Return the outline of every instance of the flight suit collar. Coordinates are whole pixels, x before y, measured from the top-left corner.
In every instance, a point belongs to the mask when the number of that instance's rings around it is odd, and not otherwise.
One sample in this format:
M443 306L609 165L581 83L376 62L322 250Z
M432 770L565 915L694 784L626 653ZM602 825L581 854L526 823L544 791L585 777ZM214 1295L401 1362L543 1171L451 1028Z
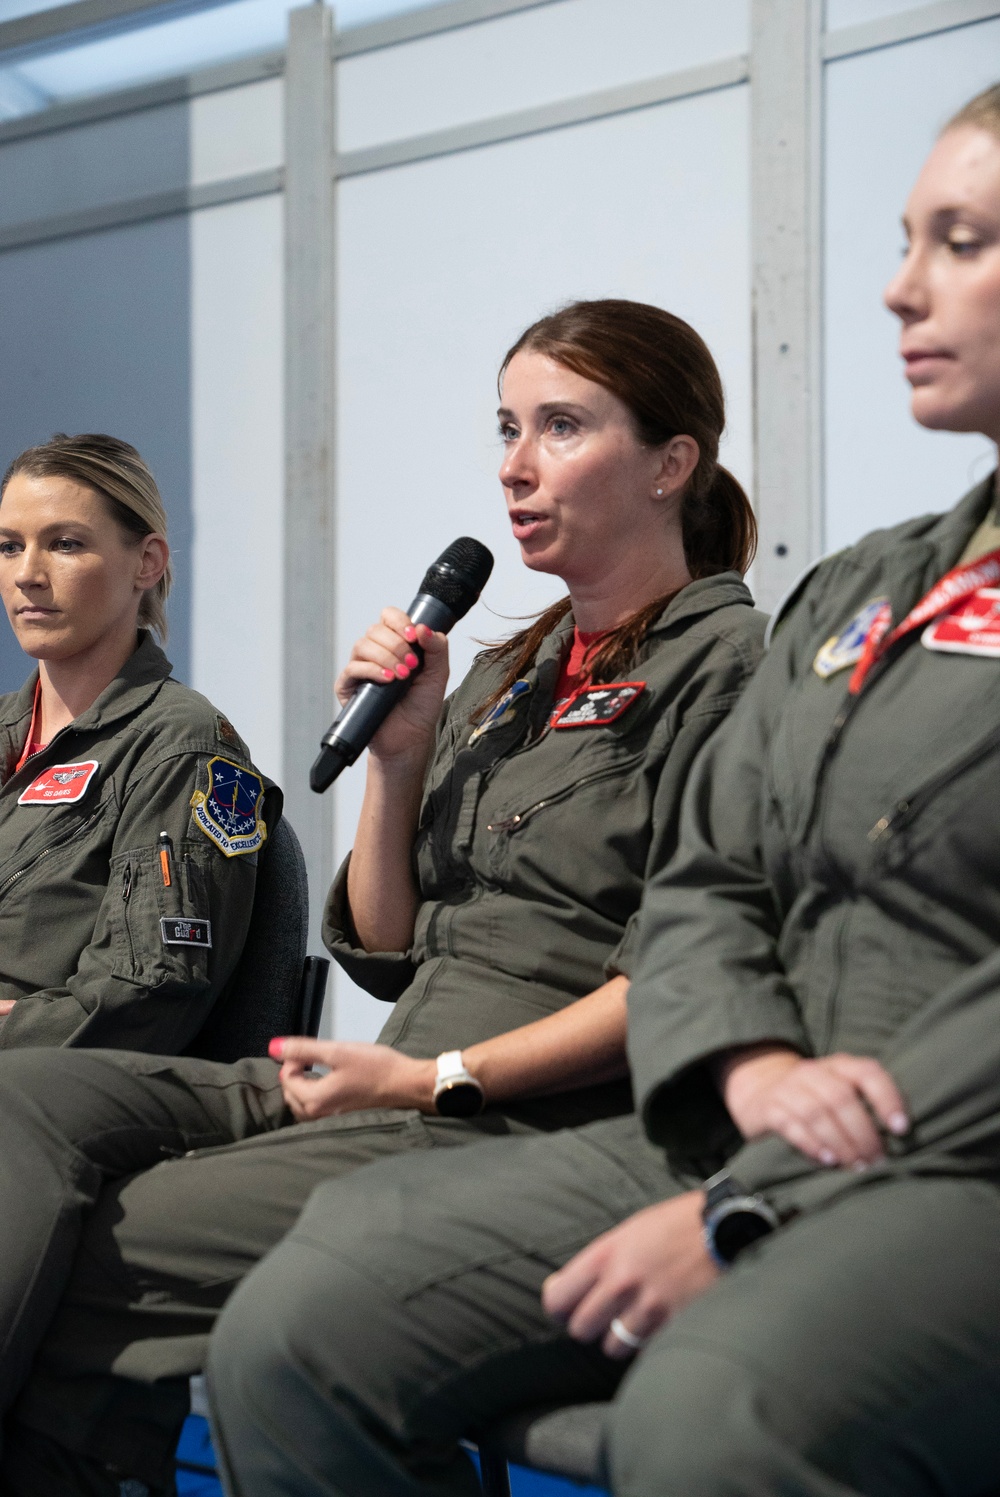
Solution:
M149 632L140 630L140 643L118 674L92 705L69 726L73 732L85 732L105 727L139 710L149 702L170 675L172 666ZM18 692L12 695L0 716L0 759L10 767L12 760L21 749L30 721L38 673L37 668Z
M991 474L967 494L953 509L936 521L925 533L902 540L885 561L886 593L892 609L892 625L898 624L937 581L957 564L969 540L995 502L994 474Z

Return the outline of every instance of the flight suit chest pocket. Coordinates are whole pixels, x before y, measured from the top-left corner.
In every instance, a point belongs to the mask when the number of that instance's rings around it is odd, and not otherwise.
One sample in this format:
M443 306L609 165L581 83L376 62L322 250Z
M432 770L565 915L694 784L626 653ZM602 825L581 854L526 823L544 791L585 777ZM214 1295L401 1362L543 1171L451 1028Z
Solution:
M167 884L159 850L150 846L118 855L111 863L111 914L112 975L150 987L172 980L188 983L208 982L212 931L206 879L203 864L212 851L187 840L175 845Z

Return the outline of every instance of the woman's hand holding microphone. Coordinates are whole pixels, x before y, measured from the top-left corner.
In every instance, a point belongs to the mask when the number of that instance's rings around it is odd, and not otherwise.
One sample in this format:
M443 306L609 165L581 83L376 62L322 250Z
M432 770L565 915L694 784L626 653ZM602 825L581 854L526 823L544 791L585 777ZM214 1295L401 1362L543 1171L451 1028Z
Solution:
M446 690L449 671L448 643L445 634L432 632L426 625L413 625L405 611L387 606L376 623L354 644L350 659L336 680L335 690L340 706L345 706L361 682L381 684L414 676L413 684L369 742L370 756L384 765L418 762L421 774L432 745ZM424 655L422 668L418 651Z

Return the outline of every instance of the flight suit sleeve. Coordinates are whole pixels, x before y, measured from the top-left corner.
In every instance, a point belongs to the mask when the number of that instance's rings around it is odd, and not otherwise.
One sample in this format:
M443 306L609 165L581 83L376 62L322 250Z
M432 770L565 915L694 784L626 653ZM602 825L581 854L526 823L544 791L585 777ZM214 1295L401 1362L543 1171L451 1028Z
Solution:
M708 1140L733 1139L732 1126L706 1062L725 1049L774 1040L809 1054L809 1043L777 950L782 920L762 856L762 809L765 801L764 764L770 735L798 666L798 634L793 617L785 622L773 646L731 714L703 748L693 768L682 800L679 844L675 855L650 881L643 900L629 1005L628 1051L636 1094L651 1139L697 1158Z
M414 979L416 968L409 952L368 952L361 944L355 931L349 905L347 886L350 854L340 868L328 895L323 917L322 936L325 945L346 975L359 986L376 998L394 1003Z
M92 937L65 986L43 990L17 1000L12 1012L0 1022L0 1048L43 1046L113 1047L168 1054L178 1053L195 1037L235 966L247 935L255 887L257 851L227 857L192 817L192 794L208 785L207 756L187 753L163 759L129 782L118 815L110 858L110 875ZM164 881L158 836L166 830L173 844L169 886ZM263 819L274 824L280 814L280 792L273 786L264 796Z
M749 666L745 658L734 654L729 669L714 672L711 687L685 715L667 750L653 800L652 817L652 835L644 874L646 885L670 861L677 849L683 791L698 753L735 706L749 674ZM617 975L631 977L634 966L642 912L641 906L629 918L622 938L606 963L606 974L609 979Z
M775 1134L745 1144L730 1159L727 1165L741 1184L754 1191L765 1191L784 1213L814 1209L844 1191L885 1176L932 1174L1000 1177L1000 952L983 960L923 1006L900 1030L880 1059L903 1093L912 1127L905 1137L885 1136L886 1159L859 1175L857 1171L823 1168Z

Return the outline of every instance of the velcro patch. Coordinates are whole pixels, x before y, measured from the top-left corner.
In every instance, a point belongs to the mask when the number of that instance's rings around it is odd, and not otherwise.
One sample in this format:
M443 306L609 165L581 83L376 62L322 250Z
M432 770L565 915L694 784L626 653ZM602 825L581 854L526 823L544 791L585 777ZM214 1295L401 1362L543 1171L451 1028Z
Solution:
M984 587L957 603L954 608L930 623L921 636L921 643L930 650L1000 659L1000 589Z
M210 840L228 857L244 855L257 850L266 840L266 827L259 814L264 794L263 780L254 771L217 756L208 761L208 791L196 790L191 799L194 821Z
M822 645L814 659L812 669L823 680L860 661L868 634L875 619L887 599L880 596L867 603L845 626L837 635L833 636Z
M187 919L179 917L161 917L160 922L162 944L167 945L184 945L208 948L212 947L211 930L211 922L206 919Z
M18 797L18 805L46 805L75 803L81 800L99 766L99 761L83 761L78 763L52 766L38 775Z
M606 725L614 721L633 705L645 689L646 682L623 682L586 686L579 689L552 718L552 726L556 729L589 727Z

